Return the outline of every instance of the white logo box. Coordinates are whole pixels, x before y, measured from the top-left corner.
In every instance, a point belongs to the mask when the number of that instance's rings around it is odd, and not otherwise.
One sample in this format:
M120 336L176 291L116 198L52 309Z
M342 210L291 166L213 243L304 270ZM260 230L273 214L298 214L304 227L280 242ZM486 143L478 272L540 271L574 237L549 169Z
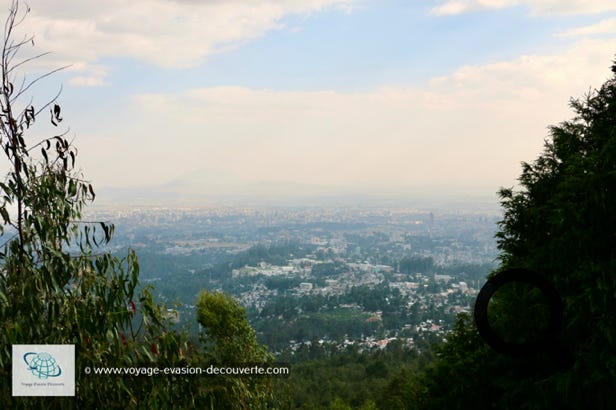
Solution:
M12 396L75 396L75 345L33 344L24 344L22 345L12 345Z

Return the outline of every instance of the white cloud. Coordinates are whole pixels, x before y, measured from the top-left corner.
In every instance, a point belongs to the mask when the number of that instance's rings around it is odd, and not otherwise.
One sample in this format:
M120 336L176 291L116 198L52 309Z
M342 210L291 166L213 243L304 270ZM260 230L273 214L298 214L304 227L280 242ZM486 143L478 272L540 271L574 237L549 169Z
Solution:
M513 6L518 4L520 2L515 0L507 1L508 0L498 1L466 0L449 0L432 9L432 13L438 15L455 15L475 11L484 8L500 8Z
M521 161L532 161L542 148L547 126L572 117L567 104L571 96L580 96L609 77L609 67L616 44L614 40L596 39L580 41L562 52L549 55L530 55L493 64L465 66L446 76L435 78L425 85L411 88L385 87L370 92L342 93L328 90L308 92L262 90L239 87L218 87L197 89L175 94L143 94L135 97L130 112L134 126L128 131L118 130L115 142L97 145L95 152L101 157L116 156L116 166L99 175L103 180L115 172L125 180L132 177L134 185L149 180L165 181L197 169L205 164L213 169L221 169L246 181L273 181L290 180L308 184L374 187L388 183L398 187L412 187L424 184L461 190L482 187L484 193L515 183ZM130 170L121 168L123 164L170 164L165 167L131 165ZM117 158L124 151L128 158Z
M566 37L584 37L600 35L606 35L616 36L616 18L608 18L600 21L594 24L573 29L558 34L559 36Z
M297 0L281 2L276 0L260 1L183 1L161 0L134 0L129 2L117 0L92 0L80 2L65 0L48 1L40 0L30 0L31 13L20 28L22 32L35 34L36 50L53 51L54 64L80 64L87 68L100 59L106 57L130 57L163 67L191 67L202 63L208 56L228 49L261 36L270 30L281 28L281 19L290 14L308 14L328 8L337 8L345 10L352 6L353 0ZM93 85L106 83L100 74L86 70L82 75L74 79L72 83Z
M87 73L84 75L77 75L69 80L70 85L78 87L96 87L110 85L105 79L108 73L108 69L107 66L87 64L79 64L68 67L68 71L73 72Z
M485 9L499 9L521 5L528 7L532 15L574 14L591 14L616 11L616 3L612 1L600 0L447 0L432 9L432 13L438 15L455 15Z

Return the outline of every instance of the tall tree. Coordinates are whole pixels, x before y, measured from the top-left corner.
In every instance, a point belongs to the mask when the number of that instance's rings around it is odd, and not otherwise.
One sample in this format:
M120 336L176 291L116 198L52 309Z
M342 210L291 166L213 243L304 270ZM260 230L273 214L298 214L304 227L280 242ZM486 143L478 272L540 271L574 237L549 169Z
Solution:
M532 164L524 164L520 181L524 189L521 193L505 188L500 193L505 213L498 238L503 266L527 266L543 274L556 288L564 302L562 341L573 354L575 362L572 368L550 375L545 389L536 394L546 400L560 397L567 406L576 407L587 405L596 408L616 408L616 400L613 392L616 387L616 318L616 194L616 63L612 67L613 76L597 90L571 102L575 117L550 128L550 139L546 142L543 154Z
M616 159L616 63L612 68L614 76L599 88L580 99L572 99L570 104L575 114L571 120L552 126L542 154L532 163L524 163L520 178L521 190L503 189L499 192L505 213L497 236L502 269L517 267L530 268L553 284L564 303L563 326L553 349L569 351L573 357L572 363L558 363L560 356L548 351L526 357L514 358L497 353L485 344L468 318L461 318L449 341L440 348L437 359L422 378L423 393L415 395L408 408L424 402L423 408L497 408L501 409L590 408L616 408L616 297ZM531 287L513 286L494 293L491 319L503 338L510 341L526 341L541 325L534 309L526 309L528 303L534 302L538 292Z
M203 330L203 337L206 348L206 357L209 363L213 363L220 366L265 366L272 363L273 356L267 352L266 348L257 342L256 335L248 322L245 309L232 297L222 293L202 291L199 296L197 304L197 319ZM259 408L276 407L272 379L268 377L260 376L237 377L222 375L213 378L209 385L212 391L211 404L216 408L224 409L245 408Z
M63 115L57 95L41 106L23 102L32 86L57 70L53 70L29 81L19 77L18 69L45 54L22 58L24 48L35 44L33 35L17 39L15 32L30 11L15 0L10 4L0 51L0 143L9 171L0 185L0 207L2 248L0 253L0 396L9 407L62 407L100 403L110 406L143 402L142 389L168 392L170 383L154 383L146 387L143 382L131 383L118 378L99 378L85 374L86 367L128 365L138 363L154 363L161 358L177 360L180 337L165 332L164 308L154 303L148 290L137 291L139 267L136 255L131 250L124 259L115 258L103 248L112 238L114 226L106 221L90 222L81 220L83 207L95 198L94 188L77 168L77 149L66 137L66 131L35 142L27 133L46 116L54 127L62 128ZM37 398L11 398L11 344L76 344L76 379L77 402L60 399L48 400Z
M10 5L0 51L0 149L10 169L0 185L0 393L3 407L15 408L185 408L210 406L220 395L206 377L105 375L95 374L95 368L176 367L205 366L203 352L188 341L185 333L170 330L167 307L154 302L150 289L138 287L139 266L137 256L131 249L122 260L113 256L105 246L111 240L114 229L111 223L82 220L83 207L96 198L94 189L77 168L77 150L63 131L39 141L33 141L27 133L47 115L54 127L61 128L64 114L58 101L59 94L41 106L21 103L31 87L57 69L30 80L18 78L18 70L30 61L43 56L21 57L22 48L35 44L32 35L16 41L15 31L30 10L20 8L19 0L13 0ZM74 344L76 353L76 398L11 397L11 344ZM257 390L260 384L246 385L242 393L247 396L263 398ZM249 331L247 324L242 321L241 331ZM217 349L227 351L222 342Z

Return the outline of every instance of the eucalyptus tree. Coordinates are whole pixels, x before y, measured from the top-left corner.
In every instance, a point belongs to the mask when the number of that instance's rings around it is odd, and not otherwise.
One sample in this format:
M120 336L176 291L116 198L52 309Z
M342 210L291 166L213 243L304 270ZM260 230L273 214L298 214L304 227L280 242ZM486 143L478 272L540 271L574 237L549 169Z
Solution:
M106 247L114 232L114 226L106 221L86 221L82 219L84 207L95 199L95 189L78 167L78 150L68 138L58 94L39 106L27 98L34 85L64 67L30 78L18 74L30 62L44 57L47 53L26 55L26 47L34 47L34 36L17 37L16 32L30 10L14 0L10 4L0 51L0 153L8 170L0 186L0 396L8 407L65 407L101 404L111 406L162 405L180 397L189 404L197 395L194 383L169 379L147 380L136 378L94 376L86 374L86 369L98 366L125 366L162 363L187 363L194 358L183 334L169 331L166 322L166 308L154 302L149 289L138 287L139 264L134 251L130 250L124 258L114 257ZM76 400L11 397L11 348L12 344L74 344L76 349ZM40 140L33 139L32 130L43 121L49 121L56 133Z
M184 408L203 407L230 408L272 408L274 396L271 382L265 379L214 378L189 376L215 359L224 365L263 364L271 362L271 356L258 344L242 307L230 297L205 293L200 298L198 316L206 330L205 349L188 339L186 332L171 327L173 317L165 306L155 302L149 287L139 287L139 265L136 253L130 248L122 259L114 256L107 246L114 234L114 225L107 221L85 221L82 216L85 206L95 200L96 193L92 184L78 167L78 150L63 128L64 114L59 103L60 92L39 106L26 98L34 85L63 68L58 68L29 79L18 74L28 63L44 57L47 53L25 56L24 48L34 46L34 36L16 37L16 31L27 16L30 9L13 0L10 5L0 49L0 149L8 171L0 186L0 359L0 397L3 405L13 408ZM76 398L11 397L11 348L12 344L74 344L76 353ZM154 376L104 375L96 373L95 369L112 367L119 369L170 368L171 374ZM32 139L32 129L47 120L57 132L39 140Z

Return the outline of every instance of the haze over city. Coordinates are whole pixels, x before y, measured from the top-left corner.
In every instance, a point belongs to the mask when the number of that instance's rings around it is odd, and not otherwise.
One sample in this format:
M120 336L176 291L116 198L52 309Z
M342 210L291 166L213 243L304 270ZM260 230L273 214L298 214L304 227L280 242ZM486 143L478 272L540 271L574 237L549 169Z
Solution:
M84 174L100 192L101 202L135 197L145 202L226 197L281 200L306 197L367 196L392 199L440 194L492 198L500 186L515 186L521 161L532 161L541 151L549 126L572 117L567 102L571 96L579 97L607 79L616 48L616 4L604 1L363 1L359 0L235 1L95 1L83 2L31 0L32 11L18 31L35 34L35 45L28 53L53 52L29 64L31 76L66 64L71 66L40 83L33 104L41 106L63 86L60 98L64 120L59 127L75 140ZM40 118L35 132L44 137L55 131Z
M30 0L8 0L0 56L0 145L3 156L0 212L0 396L5 408L236 408L373 410L510 409L616 409L616 315L616 171L616 2L603 0Z

